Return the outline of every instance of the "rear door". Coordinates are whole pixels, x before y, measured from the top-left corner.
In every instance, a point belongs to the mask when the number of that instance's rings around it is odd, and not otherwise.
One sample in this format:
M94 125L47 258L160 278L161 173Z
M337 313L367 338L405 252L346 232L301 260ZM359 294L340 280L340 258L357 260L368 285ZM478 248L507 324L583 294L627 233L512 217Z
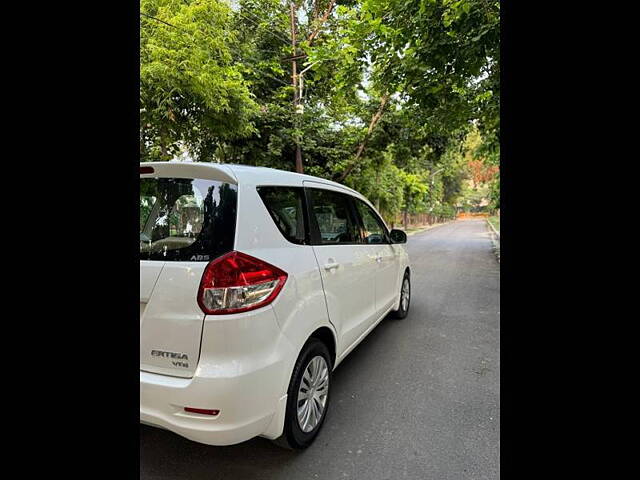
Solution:
M384 315L393 305L399 294L399 270L400 264L394 247L391 243L387 229L383 221L371 207L359 199L354 199L363 233L363 240L377 264L375 275L375 286L376 308L378 317Z
M339 355L355 342L375 319L375 280L376 261L362 246L362 240L350 196L328 186L324 188L309 188L314 182L304 182L309 203L313 247L320 270L330 320L338 332L339 343L338 350Z
M149 372L187 378L193 377L199 358L204 315L197 302L197 293L204 269L209 261L233 249L235 231L237 200L237 186L222 180L195 178L189 178L182 167L154 167L154 174L141 175L140 192L140 369Z

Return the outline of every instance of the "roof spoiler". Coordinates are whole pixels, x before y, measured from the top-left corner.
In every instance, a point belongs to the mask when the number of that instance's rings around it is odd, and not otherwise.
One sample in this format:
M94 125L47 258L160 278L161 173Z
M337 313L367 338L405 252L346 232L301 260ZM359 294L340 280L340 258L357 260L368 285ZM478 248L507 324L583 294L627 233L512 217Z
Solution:
M231 169L224 164L201 162L140 162L140 175L146 178L164 177L179 178L194 178L214 180L237 185L238 181Z

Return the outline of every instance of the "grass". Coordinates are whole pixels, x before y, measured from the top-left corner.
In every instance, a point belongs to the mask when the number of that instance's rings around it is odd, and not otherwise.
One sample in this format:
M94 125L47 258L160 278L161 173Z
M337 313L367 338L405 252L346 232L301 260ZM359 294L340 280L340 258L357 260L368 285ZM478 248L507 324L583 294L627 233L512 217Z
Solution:
M498 216L491 216L493 217L489 217L488 220L497 231L500 232L500 217Z

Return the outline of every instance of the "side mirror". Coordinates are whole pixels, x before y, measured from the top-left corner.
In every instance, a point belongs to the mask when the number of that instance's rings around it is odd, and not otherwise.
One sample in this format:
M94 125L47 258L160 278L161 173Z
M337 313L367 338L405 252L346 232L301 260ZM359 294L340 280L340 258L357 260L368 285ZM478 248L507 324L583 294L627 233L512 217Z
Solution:
M405 232L401 230L396 229L392 229L390 232L390 236L393 243L396 244L403 244L407 242L407 236Z

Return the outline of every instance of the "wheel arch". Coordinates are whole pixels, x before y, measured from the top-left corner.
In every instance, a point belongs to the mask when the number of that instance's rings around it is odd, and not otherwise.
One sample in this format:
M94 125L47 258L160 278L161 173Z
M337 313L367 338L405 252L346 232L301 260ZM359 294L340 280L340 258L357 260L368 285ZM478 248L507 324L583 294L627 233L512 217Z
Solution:
M295 353L291 358L291 362L286 366L286 374L283 395L279 401L276 414L269 426L261 436L271 439L276 439L282 435L286 412L286 397L296 363L306 344L313 338L319 339L326 345L330 353L332 364L332 369L335 368L337 353L337 336L331 324L321 324L304 337L304 341L299 344L297 348L289 341Z
M331 323L322 323L317 325L305 335L301 335L299 338L301 339L294 348L295 353L292 358L290 363L287 367L287 372L285 389L285 393L287 391L295 365L306 344L313 338L319 339L321 341L326 345L330 353L332 364L332 368L335 368L337 357L337 349L338 345L337 340L337 335Z
M307 341L312 338L316 338L322 341L326 345L329 350L331 357L332 364L332 368L335 366L337 357L337 344L335 334L333 330L326 326L323 326L316 329L309 337Z

